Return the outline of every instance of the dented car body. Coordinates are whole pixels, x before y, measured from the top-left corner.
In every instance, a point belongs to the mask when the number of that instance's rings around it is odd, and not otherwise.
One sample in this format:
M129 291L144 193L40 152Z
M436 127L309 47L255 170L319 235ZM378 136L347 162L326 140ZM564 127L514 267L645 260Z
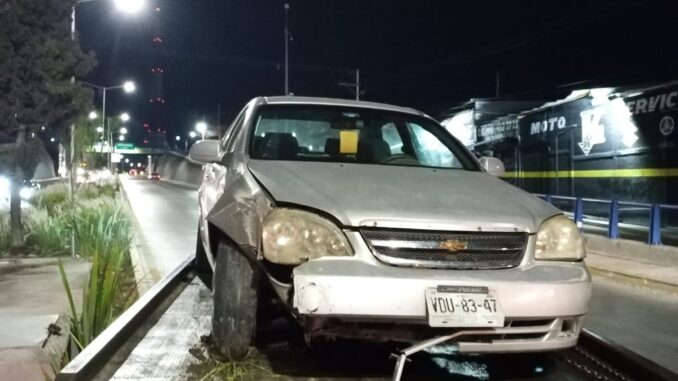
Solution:
M583 261L585 254L577 228L557 209L491 175L498 163L490 159L477 160L433 119L417 111L383 104L319 98L274 97L253 99L237 117L222 140L197 142L190 156L205 163L200 195L199 253L216 277L221 277L217 259L224 241L236 249L228 255L244 255L305 328L307 341L339 337L375 341L415 342L464 330L488 330L489 334L460 337L456 344L461 352L517 352L557 350L575 345L589 307L591 280ZM501 328L501 334L491 334L493 328Z

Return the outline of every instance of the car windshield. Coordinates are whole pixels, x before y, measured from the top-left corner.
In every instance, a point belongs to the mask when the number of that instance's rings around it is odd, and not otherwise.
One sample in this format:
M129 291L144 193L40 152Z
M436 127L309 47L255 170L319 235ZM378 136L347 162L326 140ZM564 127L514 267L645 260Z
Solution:
M471 170L478 171L479 167L464 147L436 123L425 118L407 114L381 110L332 106L300 105L269 105L261 107L256 119L250 146L250 155L253 159L303 161L313 161L393 165Z

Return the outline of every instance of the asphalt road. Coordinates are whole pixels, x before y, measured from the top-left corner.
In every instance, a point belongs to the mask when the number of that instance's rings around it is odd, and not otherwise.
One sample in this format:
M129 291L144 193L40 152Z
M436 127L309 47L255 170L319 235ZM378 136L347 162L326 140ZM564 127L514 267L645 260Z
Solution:
M140 254L144 255L150 270L156 281L169 272L184 259L194 253L196 241L199 211L198 212L197 192L191 189L180 187L164 182L146 180L142 177L129 177L125 175L120 177L127 197L138 224L140 240L144 248Z
M594 332L631 349L674 371L678 371L678 365L675 360L678 349L678 327L675 323L675 318L678 314L678 295L625 285L603 278L595 278L591 313L586 326ZM165 274L194 250L198 215L196 191L162 182L155 182L141 179L125 178L123 184L135 215L140 223L149 263L160 273ZM547 364L552 358L531 357L525 360L528 368L532 366L534 362ZM563 373L554 379L562 379ZM285 356L294 356L287 352Z

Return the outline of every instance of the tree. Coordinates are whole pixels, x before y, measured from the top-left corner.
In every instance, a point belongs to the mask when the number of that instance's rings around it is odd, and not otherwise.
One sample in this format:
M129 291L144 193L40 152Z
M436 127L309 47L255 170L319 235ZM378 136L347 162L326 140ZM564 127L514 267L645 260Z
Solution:
M30 141L34 138L32 132L44 125L64 130L77 115L82 115L90 108L93 95L91 91L71 80L86 75L95 65L93 54L85 54L70 36L70 14L76 0L4 0L0 5L0 136L15 139L13 153L0 164L12 180L10 210L12 233L12 248L20 248L24 243L22 228L19 190L25 181L29 180L35 168L35 160L31 158Z

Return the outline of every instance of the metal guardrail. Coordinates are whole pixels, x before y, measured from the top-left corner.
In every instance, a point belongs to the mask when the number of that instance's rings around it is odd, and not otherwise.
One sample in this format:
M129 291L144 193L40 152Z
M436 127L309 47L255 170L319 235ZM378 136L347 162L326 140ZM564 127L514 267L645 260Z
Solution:
M652 245L661 245L661 216L662 210L678 210L678 205L654 203L646 203L588 198L565 196L561 196L546 194L533 194L542 198L547 202L553 204L553 201L561 200L574 201L573 214L573 218L577 226L582 229L584 221L584 202L590 203L609 204L608 227L607 237L611 239L616 239L620 238L619 220L620 208L622 206L637 207L647 209L649 212L647 244Z

